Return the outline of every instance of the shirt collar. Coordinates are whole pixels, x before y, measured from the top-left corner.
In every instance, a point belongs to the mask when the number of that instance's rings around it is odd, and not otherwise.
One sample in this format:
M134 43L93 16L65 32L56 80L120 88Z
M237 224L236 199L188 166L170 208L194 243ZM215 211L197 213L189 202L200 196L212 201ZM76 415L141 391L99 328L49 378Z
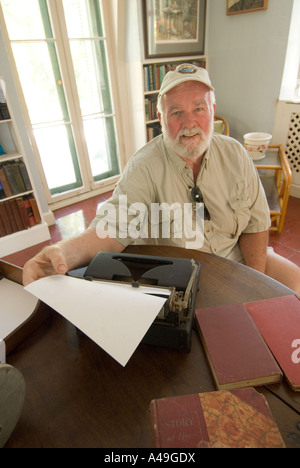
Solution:
M182 173L182 172L186 170L187 165L183 159L173 150L167 144L165 140L166 139L163 139L167 155L168 155L172 163L176 169L181 175Z

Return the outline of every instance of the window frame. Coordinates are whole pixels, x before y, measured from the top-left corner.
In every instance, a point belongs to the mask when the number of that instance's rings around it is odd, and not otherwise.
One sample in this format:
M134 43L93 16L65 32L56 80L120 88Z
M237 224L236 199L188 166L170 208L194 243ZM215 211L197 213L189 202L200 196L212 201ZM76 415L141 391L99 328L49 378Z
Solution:
M46 0L48 6L57 52L57 59L64 87L64 93L70 116L70 123L73 129L74 141L78 156L79 167L82 177L83 185L79 187L73 186L64 186L65 192L56 194L49 190L41 159L34 135L34 130L30 119L18 74L11 45L2 10L0 14L0 26L4 25L3 33L9 56L13 75L16 82L27 128L32 144L33 150L43 185L47 201L50 206L55 209L55 205L61 206L61 202L67 199L77 197L90 192L101 193L112 188L119 178L120 174L112 175L110 171L94 179L89 163L89 158L84 131L84 120L82 116L76 82L69 39L66 26L63 4L61 0ZM118 83L116 79L116 62L114 41L113 15L110 0L100 0L100 6L102 14L102 22L104 33L104 45L106 52L107 67L110 80L111 97L113 109L113 117L116 140L117 162L120 173L123 159L124 160L122 140L123 135L120 108L120 103Z

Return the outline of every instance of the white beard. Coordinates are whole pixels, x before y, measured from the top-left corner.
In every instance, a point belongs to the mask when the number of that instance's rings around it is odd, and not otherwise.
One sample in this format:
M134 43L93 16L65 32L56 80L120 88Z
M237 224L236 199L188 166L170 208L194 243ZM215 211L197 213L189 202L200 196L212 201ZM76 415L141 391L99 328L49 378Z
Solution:
M164 123L162 121L162 128L166 144L174 151L180 156L187 159L192 159L201 156L205 153L209 146L211 142L213 131L213 120L212 120L210 129L208 134L206 135L200 127L196 127L192 129L184 129L179 132L175 140L171 138L167 129ZM188 136L195 135L200 134L201 139L200 143L191 140L191 142L187 141L185 143L181 142L181 136Z

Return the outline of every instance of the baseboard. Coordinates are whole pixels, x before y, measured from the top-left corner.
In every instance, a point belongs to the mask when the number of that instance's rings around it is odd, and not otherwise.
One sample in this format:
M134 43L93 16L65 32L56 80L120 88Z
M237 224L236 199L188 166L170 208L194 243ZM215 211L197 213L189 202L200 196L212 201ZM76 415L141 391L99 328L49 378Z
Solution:
M290 194L290 196L297 198L300 198L300 185L298 185L292 184Z
M43 214L43 218L45 222L46 222L48 226L51 226L56 224L56 220L53 212L49 210L48 212L44 213Z

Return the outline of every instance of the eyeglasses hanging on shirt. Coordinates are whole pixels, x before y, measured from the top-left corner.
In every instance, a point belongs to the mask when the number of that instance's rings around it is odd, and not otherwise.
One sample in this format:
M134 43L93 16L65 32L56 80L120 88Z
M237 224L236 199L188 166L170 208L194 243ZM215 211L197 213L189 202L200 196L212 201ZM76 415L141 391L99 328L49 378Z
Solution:
M198 203L202 203L204 206L204 220L210 220L211 218L208 210L204 202L203 196L201 191L199 187L197 186L193 186L189 191L190 197L193 202L195 205L195 210L196 208L196 204Z

